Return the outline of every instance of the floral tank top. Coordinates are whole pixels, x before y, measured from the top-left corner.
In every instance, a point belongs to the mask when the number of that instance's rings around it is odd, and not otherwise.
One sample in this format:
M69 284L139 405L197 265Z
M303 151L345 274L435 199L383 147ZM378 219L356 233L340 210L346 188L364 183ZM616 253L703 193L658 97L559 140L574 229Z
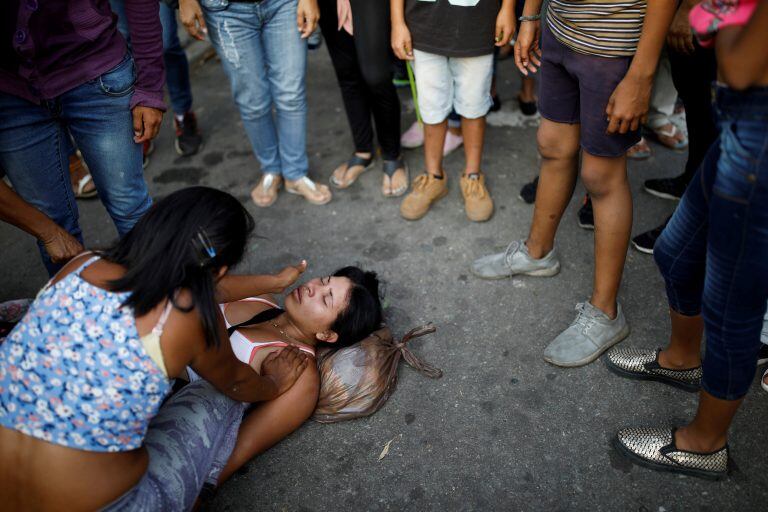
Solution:
M164 373L147 353L136 330L133 310L121 305L129 293L116 293L101 289L82 279L81 272L97 258L89 260L77 270L53 285L43 289L26 314L0 347L0 425L38 439L73 448L101 452L129 451L141 447L150 421L171 389L171 385Z

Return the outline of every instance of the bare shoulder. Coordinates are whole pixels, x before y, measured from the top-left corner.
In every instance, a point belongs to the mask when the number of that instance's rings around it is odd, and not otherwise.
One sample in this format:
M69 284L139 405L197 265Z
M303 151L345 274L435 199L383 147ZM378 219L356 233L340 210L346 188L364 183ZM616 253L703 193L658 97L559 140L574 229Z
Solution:
M61 268L57 274L51 279L51 284L54 284L60 281L68 275L76 270L87 261L96 254L90 251L86 251L73 258Z

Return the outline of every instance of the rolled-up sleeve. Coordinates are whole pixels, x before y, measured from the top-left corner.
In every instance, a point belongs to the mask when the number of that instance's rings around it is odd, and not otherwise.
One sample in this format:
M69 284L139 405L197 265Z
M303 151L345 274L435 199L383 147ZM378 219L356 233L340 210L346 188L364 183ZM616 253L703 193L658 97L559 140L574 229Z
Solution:
M159 16L159 0L125 0L125 12L130 35L133 55L137 70L137 78L130 106L132 108L138 105L155 108L165 111L166 106L163 100L163 87L165 80L165 72L163 60L162 28Z

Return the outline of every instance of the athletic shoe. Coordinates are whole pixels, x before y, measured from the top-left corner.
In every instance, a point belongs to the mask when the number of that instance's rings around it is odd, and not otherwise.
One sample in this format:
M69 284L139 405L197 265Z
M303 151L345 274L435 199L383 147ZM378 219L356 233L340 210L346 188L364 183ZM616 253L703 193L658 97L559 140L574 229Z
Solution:
M672 178L651 179L644 182L644 188L648 193L661 198L673 200L679 200L683 195L689 181L682 175Z
M202 139L194 112L191 111L186 113L181 122L174 118L174 122L176 134L175 143L175 148L178 154L184 156L190 156L197 153L202 143Z
M533 204L535 201L539 178L537 177L530 182L525 184L520 190L518 197L528 204Z
M557 336L547 347L544 352L544 360L551 364L563 367L575 367L587 364L595 360L605 351L628 336L630 331L621 307L618 303L616 318L610 319L605 313L588 302L583 302L576 305L577 316L570 326Z
M496 280L511 277L515 275L524 275L540 277L550 277L556 275L560 270L560 264L554 249L540 259L531 258L524 240L517 240L510 243L505 251L481 257L473 262L470 268L471 272L476 276L483 279Z
M578 224L581 228L590 230L594 230L594 217L591 199L588 195L585 195L584 201L582 206L578 212Z
M653 249L657 239L658 239L669 221L669 217L664 223L657 227L634 237L631 242L634 248L639 251L646 254L653 254Z

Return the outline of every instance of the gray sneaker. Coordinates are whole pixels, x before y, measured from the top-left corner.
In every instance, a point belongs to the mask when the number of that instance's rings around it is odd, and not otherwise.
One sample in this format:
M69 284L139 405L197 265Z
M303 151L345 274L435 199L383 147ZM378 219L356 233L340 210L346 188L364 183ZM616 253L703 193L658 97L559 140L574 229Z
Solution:
M541 276L546 277L556 275L560 269L560 264L554 249L541 259L534 259L529 254L524 240L518 240L510 243L504 252L488 255L475 260L470 267L472 273L479 278L493 280L506 278L517 275Z
M571 325L554 339L547 347L544 352L544 360L554 365L565 367L575 367L584 365L596 359L605 351L628 336L630 330L622 311L621 306L617 304L617 315L615 319L611 319L599 309L587 302L583 302L576 305L578 313L576 318Z

